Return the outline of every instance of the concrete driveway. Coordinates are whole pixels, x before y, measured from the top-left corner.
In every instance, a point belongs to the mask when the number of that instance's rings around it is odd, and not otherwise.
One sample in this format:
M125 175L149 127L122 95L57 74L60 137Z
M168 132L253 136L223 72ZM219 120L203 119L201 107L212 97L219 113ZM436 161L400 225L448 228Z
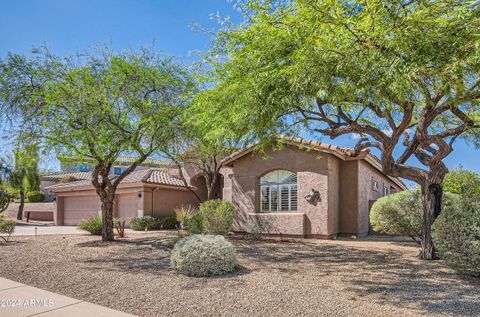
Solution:
M47 235L90 235L90 233L79 229L75 226L55 226L51 223L33 222L29 223L23 222L19 222L16 226L15 230L12 236L24 236ZM125 232L127 234L140 234L143 232L136 232L126 227Z

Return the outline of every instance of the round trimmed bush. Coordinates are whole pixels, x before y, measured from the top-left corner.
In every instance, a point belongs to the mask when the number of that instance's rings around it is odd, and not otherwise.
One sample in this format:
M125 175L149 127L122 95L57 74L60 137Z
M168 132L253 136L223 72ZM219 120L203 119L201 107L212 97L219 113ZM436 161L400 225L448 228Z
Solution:
M171 253L171 267L181 273L190 276L200 277L225 274L234 271L237 265L236 254L233 246L223 236L217 235L192 235L179 240L175 245Z
M43 202L45 199L45 195L43 192L39 191L33 191L27 193L27 198L28 202L33 203L39 202Z
M391 235L406 235L413 238L421 235L422 225L422 209L420 193L419 191L403 191L398 193L392 194L378 199L373 205L370 212L370 219L374 231Z
M435 247L441 257L448 266L460 273L480 277L480 200L472 200L464 199L459 208L453 205L446 208L435 222L433 226L432 235Z
M370 219L374 231L391 235L406 235L413 238L421 236L422 230L423 207L421 201L421 195L419 190L411 190L409 191L404 191L383 197L379 199L374 203L370 212ZM446 213L450 210L458 207L460 200L460 196L455 194L444 192L442 202L442 213Z

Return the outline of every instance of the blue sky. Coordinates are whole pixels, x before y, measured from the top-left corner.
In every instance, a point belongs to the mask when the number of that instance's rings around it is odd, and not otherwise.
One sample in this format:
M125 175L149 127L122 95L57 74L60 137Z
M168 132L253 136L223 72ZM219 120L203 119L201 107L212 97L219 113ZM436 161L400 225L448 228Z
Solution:
M85 50L92 46L109 45L117 50L128 49L136 49L142 46L151 46L154 41L157 49L169 54L178 56L187 62L193 62L197 57L190 52L206 49L211 39L209 35L193 29L193 24L197 23L206 28L215 28L217 24L210 15L230 16L234 22L239 20L239 15L233 8L232 4L224 0L75 0L0 0L0 58L5 57L8 51L28 54L32 48L45 44L56 54L63 55ZM480 172L480 151L460 141L455 146L455 152L445 161L451 169L461 164L466 168ZM322 142L340 145L352 145L355 141L350 137L344 137L339 140L332 141L323 137ZM42 167L58 168L58 164L50 158L42 162ZM0 140L0 146L4 151L7 146L5 142Z

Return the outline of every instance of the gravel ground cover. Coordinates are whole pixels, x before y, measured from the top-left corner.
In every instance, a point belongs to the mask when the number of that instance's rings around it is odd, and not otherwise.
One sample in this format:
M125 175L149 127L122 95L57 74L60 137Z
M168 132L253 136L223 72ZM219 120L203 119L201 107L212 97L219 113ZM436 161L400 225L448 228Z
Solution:
M426 262L417 259L418 248L410 242L345 240L305 240L293 242L233 240L241 266L237 272L223 277L207 278L192 278L177 274L169 269L169 233L136 234L115 243L101 243L96 236L64 236L15 237L16 243L0 244L0 276L65 295L141 316L468 316L480 316L480 280L458 276L440 261Z

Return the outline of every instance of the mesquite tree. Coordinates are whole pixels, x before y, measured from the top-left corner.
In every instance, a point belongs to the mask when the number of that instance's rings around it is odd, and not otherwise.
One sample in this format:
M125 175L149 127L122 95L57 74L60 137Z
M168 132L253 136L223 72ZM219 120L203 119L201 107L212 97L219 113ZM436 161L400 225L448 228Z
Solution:
M79 54L74 58L60 58L42 49L29 58L11 53L4 61L0 61L0 95L3 108L17 115L15 120L35 138L40 139L45 146L54 148L58 153L93 161L95 166L92 173L92 183L101 201L103 226L102 233L102 241L113 241L113 207L116 190L123 179L161 146L163 142L169 142L173 137L178 118L186 106L192 83L190 74L172 59L155 54L148 50L143 50L137 53L115 53L108 51L97 53ZM110 177L110 171L118 156L126 154L138 157L120 176Z
M435 255L430 232L431 225L440 211L442 182L448 170L443 161L453 150L455 141L460 137L478 140L480 121L480 43L478 32L480 25L480 4L476 1L408 1L402 0L380 1L332 1L296 0L292 1L247 1L243 8L246 20L238 25L230 25L219 33L213 51L224 59L212 64L218 76L216 88L202 94L204 99L220 106L204 110L214 119L212 126L235 122L263 138L284 129L298 126L310 133L334 138L347 134L361 134L354 156L372 147L379 150L383 172L389 175L409 179L419 184L422 191L424 212L422 242L422 259L433 259Z

